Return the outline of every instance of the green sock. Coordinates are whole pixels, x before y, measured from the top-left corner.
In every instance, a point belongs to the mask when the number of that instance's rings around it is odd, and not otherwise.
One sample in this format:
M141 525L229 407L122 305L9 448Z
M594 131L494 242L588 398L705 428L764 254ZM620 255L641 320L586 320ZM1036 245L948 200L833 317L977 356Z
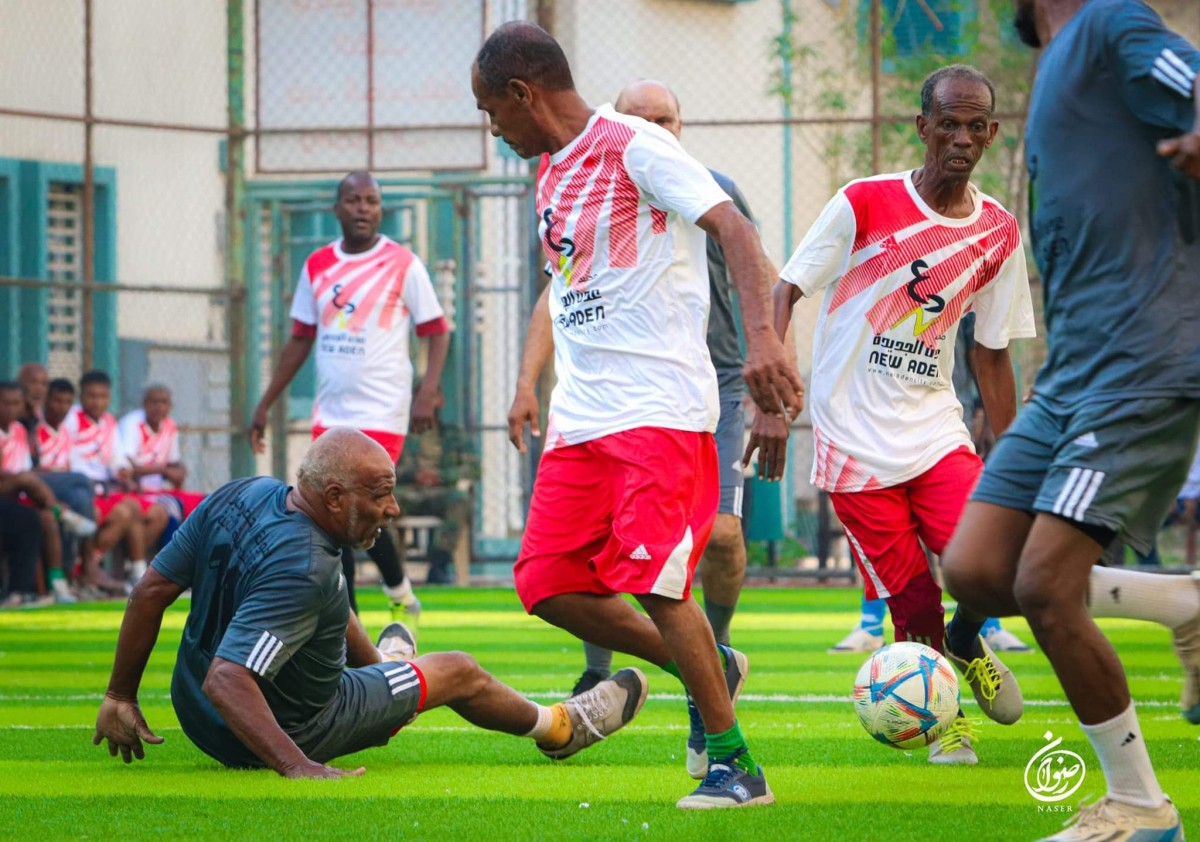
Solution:
M748 746L736 720L733 727L720 734L705 734L706 747L710 763L719 762L742 749L746 750L733 762L741 769L751 775L757 774L757 765L749 753Z
M52 584L56 581L64 579L63 571L60 569L49 569L47 573L48 582Z

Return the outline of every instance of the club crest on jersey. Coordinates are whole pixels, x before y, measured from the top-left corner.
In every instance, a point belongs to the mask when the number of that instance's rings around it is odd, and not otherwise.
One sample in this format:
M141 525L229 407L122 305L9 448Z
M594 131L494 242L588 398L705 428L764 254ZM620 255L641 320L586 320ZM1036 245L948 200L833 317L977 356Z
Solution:
M926 271L929 267L925 260L919 259L912 263L910 267L913 277L906 285L906 293L917 305L902 315L890 328L894 329L911 317L914 319L913 336L918 338L935 322L946 306L945 300L937 294L923 295L917 287L921 282L931 280ZM933 317L926 319L927 314Z
M331 303L339 311L336 318L337 326L343 330L348 328L348 317L355 312L356 306L352 301L346 300L341 300L343 290L341 284L336 284L333 288L334 293Z
M554 225L552 217L553 209L548 207L543 211L542 219L545 226L543 239L547 249L557 254L557 267L567 286L570 287L573 273L572 259L575 253L575 243L571 237L561 237L557 243L553 239L552 233Z

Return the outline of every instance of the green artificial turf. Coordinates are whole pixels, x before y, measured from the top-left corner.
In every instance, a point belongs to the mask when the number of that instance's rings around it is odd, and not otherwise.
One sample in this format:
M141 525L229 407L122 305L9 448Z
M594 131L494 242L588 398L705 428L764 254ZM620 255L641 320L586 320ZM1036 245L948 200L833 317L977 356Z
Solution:
M973 701L964 706L978 723L979 766L932 767L922 751L906 753L878 745L861 729L848 698L862 656L825 654L857 619L858 592L848 589L746 590L734 626L734 640L750 657L751 671L738 716L777 797L776 806L751 810L683 812L672 805L695 785L684 773L685 710L678 681L646 665L651 697L637 720L610 740L558 765L541 757L530 741L471 728L447 710L425 713L387 746L340 760L334 765L367 767L365 777L326 782L286 781L270 772L227 771L193 747L179 729L168 699L169 679L187 602L169 614L143 683L141 700L148 722L167 742L147 748L147 760L127 766L91 744L92 724L107 678L123 605L115 603L0 613L0 835L7 839L109 838L396 839L703 839L1022 840L1052 833L1068 814L1041 809L1024 787L1024 768L1050 729L1088 764L1084 785L1063 807L1104 791L1099 765L1066 704L1045 658L1039 653L1007 656L1026 694L1026 714L1016 726L1001 727L983 719ZM474 654L486 669L539 701L561 698L583 668L579 645L565 634L523 614L512 591L425 588L420 642L424 650L462 649ZM1200 728L1185 723L1176 709L1181 679L1165 630L1138 622L1104 622L1125 662L1161 783L1181 807L1186 825L1200 834ZM363 593L364 623L373 634L388 620L381 594ZM1014 620L1008 626L1028 640L1028 628Z

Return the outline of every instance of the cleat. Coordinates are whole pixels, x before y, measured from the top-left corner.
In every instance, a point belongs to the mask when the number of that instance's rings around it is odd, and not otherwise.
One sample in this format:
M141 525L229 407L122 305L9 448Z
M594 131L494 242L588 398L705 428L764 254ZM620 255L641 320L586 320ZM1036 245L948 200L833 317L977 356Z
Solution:
M977 702L985 714L995 722L1008 725L1019 721L1023 711L1023 697L1011 670L1004 665L982 638L976 637L974 651L970 659L957 656L947 645L946 654L959 670L971 688Z
M858 626L853 630L842 640L827 651L832 654L841 653L865 653L877 651L883 646L883 634L873 634Z
M1024 642L1014 634L1002 628L996 628L984 635L984 640L994 652L1016 652L1025 653L1032 652L1033 648Z
M415 637L406 625L399 622L393 622L382 629L376 644L383 660L394 662L410 661L416 657L417 649Z
M745 749L741 749L736 753L711 765L700 786L690 794L680 799L675 806L681 809L712 809L744 807L773 804L774 797L767 783L761 766L756 767L756 774L751 775L736 765L735 760Z
M1184 836L1179 813L1169 799L1157 808L1148 808L1120 802L1105 797L1094 803L1081 807L1065 824L1065 829L1052 836L1044 838L1041 842L1183 842Z
M929 745L929 763L943 765L977 765L978 759L971 742L977 738L972 727L972 723L967 718L960 716L950 724L943 736Z
M1181 699L1181 708L1185 719L1193 724L1200 725L1200 617L1199 615L1173 631L1173 646L1183 668L1184 676L1184 684ZM1200 575L1194 572L1190 576L1194 585L1200 590Z
M579 695L593 688L599 683L609 678L609 674L587 669L584 672L577 681L570 692L571 697Z
M690 726L686 749L686 765L689 776L697 780L703 780L709 772L709 766L703 721L698 709L688 693L687 702ZM735 705L741 693L748 673L748 660L744 653L723 644L718 644L718 648L726 653L725 677L731 700Z
M79 601L77 596L71 592L69 584L63 579L60 578L55 580L51 583L51 590L55 603L61 605L70 604L74 604Z
M636 668L624 668L610 678L600 682L590 690L566 700L564 704L571 719L572 735L566 744L557 748L538 747L544 755L552 759L564 759L608 737L632 720L645 702L648 687L644 674Z
M62 507L59 514L59 522L66 531L79 538L88 538L94 535L98 528L96 522L66 508Z
M417 625L422 608L420 600L415 594L410 592L401 602L391 602L391 619L396 622L404 622L413 627Z

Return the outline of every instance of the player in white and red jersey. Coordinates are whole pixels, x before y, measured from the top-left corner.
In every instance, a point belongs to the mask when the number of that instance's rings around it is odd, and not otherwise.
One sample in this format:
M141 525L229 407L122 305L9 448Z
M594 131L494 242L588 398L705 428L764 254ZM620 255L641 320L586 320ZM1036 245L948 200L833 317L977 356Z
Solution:
M705 340L709 301L705 232L722 245L741 295L747 335L747 381L759 407L775 413L800 406L800 381L769 325L766 296L771 274L754 225L739 212L704 167L686 154L672 134L639 118L617 114L607 105L593 111L575 91L569 65L555 39L531 23L507 23L495 31L480 49L471 73L477 105L490 118L491 130L522 157L542 156L535 197L552 283L532 321L510 425L519 441L524 422L538 416L535 382L551 330L558 380L551 399L547 435L514 579L525 609L589 642L642 657L682 678L703 719L710 768L698 790L680 800L679 807L737 807L774 801L761 769L751 759L731 704L745 678L746 656L717 644L701 608L690 596L691 578L716 516L720 487L713 433L718 418L718 386ZM620 592L636 595L649 619L619 597Z
M170 388L154 383L143 390L143 408L126 413L118 423L118 435L140 495L163 505L172 520L160 540L164 546L181 521L203 501L204 494L181 490L187 478L187 469L182 460L178 427L171 417L172 399Z
M997 132L992 84L974 68L952 66L932 73L922 88L922 112L915 123L927 150L924 165L913 171L855 181L843 188L828 204L782 272L775 293L777 331L783 332L797 298L824 293L813 345L813 369L809 400L815 440L813 484L829 492L870 598L884 597L891 611L897 640L917 640L947 654L965 673L986 715L1007 725L1019 718L1023 703L1016 682L977 633L946 645L941 593L921 544L939 555L944 549L982 469L952 385L953 350L960 317L970 310L976 314L974 369L990 422L998 435L1016 416L1016 390L1007 344L1013 338L1034 336L1034 322L1017 219L970 183L971 172ZM929 747L934 763L976 763L968 725L961 715L943 739ZM768 453L769 471L779 471L778 454ZM973 623L975 615L962 605L959 612Z
M167 526L169 515L163 506L137 495L131 467L118 435L116 419L109 411L111 403L111 380L104 371L94 370L84 374L80 381L80 404L71 408L62 422L72 439L71 468L92 480L96 490L96 510L103 524L114 523L108 533L104 528L90 558L85 558L83 576L85 583L107 592L125 592L123 576L110 577L101 570L102 557L111 547L106 539L124 540L132 576L135 581L145 572L147 555Z
M310 254L302 267L292 304L293 335L283 350L275 373L256 410L249 432L255 452L263 453L268 410L316 347L317 390L313 408L313 439L332 426L355 427L381 444L397 462L408 432L421 433L434 427L436 410L442 405L441 377L449 347L449 327L423 262L409 249L378 233L383 214L381 187L368 172L352 172L340 182L333 210L342 230L342 238ZM384 591L393 602L393 618L405 613L410 622L416 619L421 607L404 572L399 546L386 528L369 552L384 580ZM428 347L427 370L416 396L412 395L413 369L409 354L410 328ZM352 606L356 610L353 588L354 566L352 549L342 553Z

